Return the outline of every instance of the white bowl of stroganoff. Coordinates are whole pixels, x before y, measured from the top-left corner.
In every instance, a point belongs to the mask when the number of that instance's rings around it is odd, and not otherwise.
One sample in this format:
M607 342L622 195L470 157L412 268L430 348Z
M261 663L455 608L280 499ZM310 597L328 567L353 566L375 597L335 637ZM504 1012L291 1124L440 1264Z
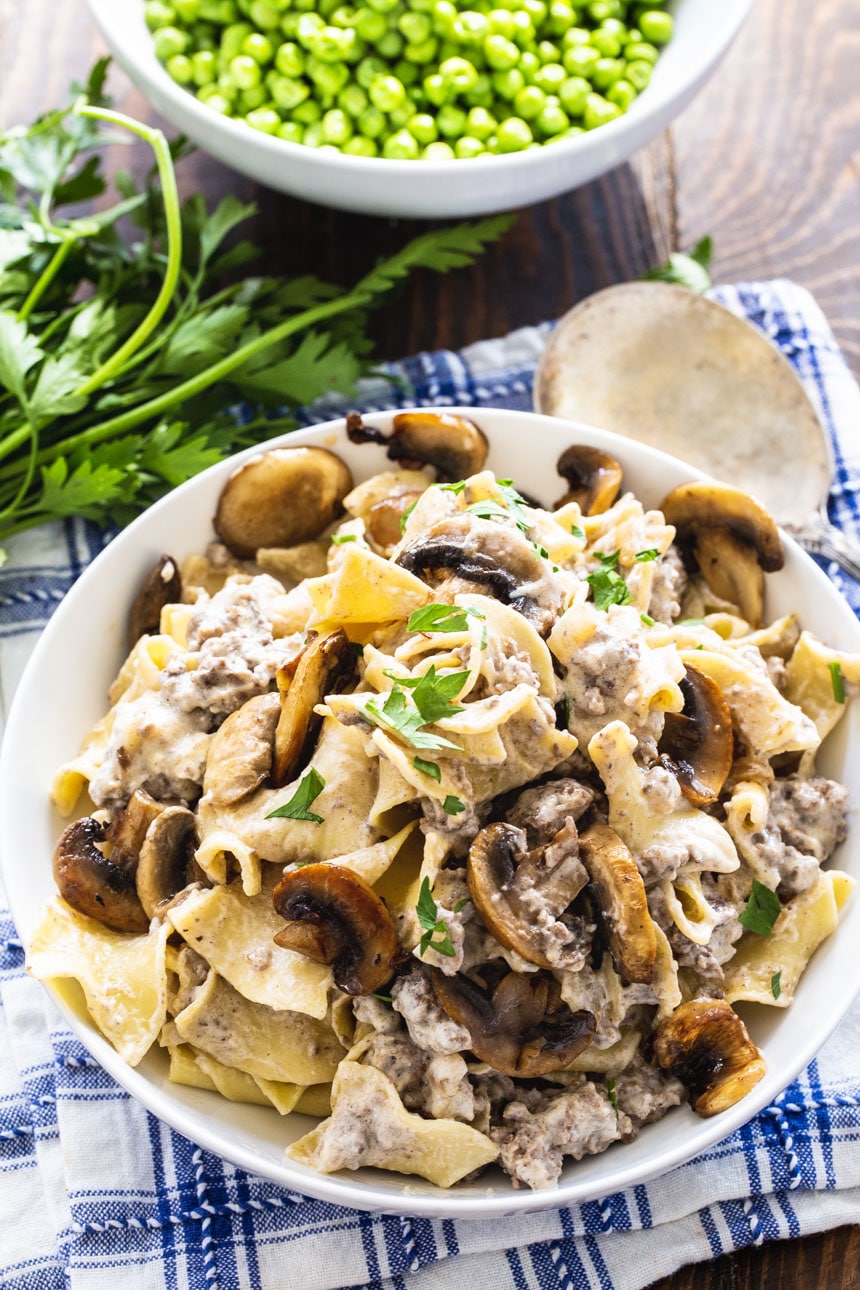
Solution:
M166 1051L155 1044L135 1067L130 1066L94 1025L75 981L51 979L48 990L81 1041L118 1082L159 1117L197 1143L283 1186L358 1209L432 1216L479 1217L529 1211L596 1198L634 1185L685 1162L737 1128L770 1102L808 1062L848 1009L856 992L853 946L860 931L858 901L846 898L850 882L828 883L843 909L838 928L815 950L788 1008L740 1002L737 1007L764 1062L764 1073L741 1099L705 1119L684 1102L625 1142L607 1137L608 1149L577 1161L566 1157L556 1186L548 1169L526 1165L517 1188L494 1162L478 1175L445 1188L419 1177L369 1167L326 1173L284 1153L286 1147L309 1134L319 1122L302 1113L279 1116L274 1108L228 1101L216 1092L169 1081ZM80 579L53 617L35 651L12 705L0 762L0 852L13 915L25 944L30 945L56 892L51 856L66 823L51 804L51 785L59 768L73 760L86 734L107 712L109 687L125 656L127 614L138 588L165 551L178 566L213 540L212 519L230 472L256 454L253 449L211 469L163 499L115 539ZM591 428L526 413L478 409L445 409L446 414L471 418L488 439L487 469L548 509L566 489L556 470L560 455L573 444L590 446L617 458L624 470L623 488L640 499L646 512L682 483L703 478L690 468L645 446ZM792 614L835 652L860 653L860 630L853 614L823 573L798 547L786 539L784 568L767 576L764 621L768 625ZM356 483L393 467L382 444L349 442L342 420L282 437L268 446L328 448L347 464ZM814 773L844 783L853 803L860 789L860 709L850 704L815 760ZM825 866L860 879L860 846L851 830ZM621 567L637 597L650 558ZM612 757L625 754L618 741L594 753L609 777ZM764 652L790 652L783 629L772 630ZM851 659L843 658L838 669L847 697L853 692ZM392 414L371 414L364 424L389 432ZM429 960L444 969L444 955L432 955L443 934L432 933ZM799 861L780 872L803 888ZM701 625L691 622L685 656L696 647ZM794 761L806 736L799 716ZM617 817L623 787L610 788ZM568 756L568 744L556 747L558 765ZM467 591L458 604L481 606ZM585 1076L605 1091L606 1076ZM348 517L341 536L359 531ZM592 567L614 571L620 566L597 561ZM540 782L545 784L551 768L540 764ZM501 518L490 511L479 517L487 524ZM340 543L333 549L341 553L360 544ZM817 662L826 668L833 654L822 654ZM452 506L460 505L456 491L447 491ZM641 1015L641 993L631 1015ZM343 728L357 728L353 713ZM398 592L409 600L406 582ZM649 732L639 730L645 748Z

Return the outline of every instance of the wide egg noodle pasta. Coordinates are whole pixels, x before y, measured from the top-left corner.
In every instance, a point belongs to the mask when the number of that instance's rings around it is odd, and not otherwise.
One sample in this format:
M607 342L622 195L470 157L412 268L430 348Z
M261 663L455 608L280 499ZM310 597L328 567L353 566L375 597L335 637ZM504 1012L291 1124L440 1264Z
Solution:
M356 543L344 544L341 562L335 572L310 580L305 584L314 606L314 611L307 626L322 635L342 626L351 639L364 640L375 625L402 620L430 600L430 592L426 584L409 572Z
M276 1010L247 1000L214 971L210 970L204 982L193 991L190 1001L174 1017L175 1027L182 1040L209 1054L224 1064L261 1079L304 1085L322 1083L331 1080L344 1051L328 1025L303 1013Z
M846 704L838 699L833 672L838 668L846 694L860 685L860 655L832 649L824 644L808 631L803 631L786 667L786 696L794 703L799 706L816 727L820 740L824 739L844 715Z
M198 827L200 840L195 859L212 882L225 882L227 855L234 856L240 867L243 889L247 895L255 895L261 888L261 860L285 864L298 861L331 859L373 844L380 836L368 821L378 786L378 771L365 753L366 734L356 727L344 727L331 719L324 720L312 763L326 784L314 803L314 813L322 816L322 823L284 818L269 818L272 811L288 802L295 793L302 776L283 788L275 789L265 786L235 805L216 807L205 795L198 805Z
M748 932L739 943L732 958L725 966L725 997L731 1003L746 1001L784 1008L793 1001L799 980L815 950L836 928L840 913L856 884L850 876L837 870L821 872L814 886L795 896L785 904L768 938Z
M417 1174L442 1187L448 1187L497 1158L500 1150L487 1136L472 1127L455 1120L429 1120L408 1111L403 1105L391 1081L378 1069L351 1061L343 1061L339 1068L332 1087L332 1116L286 1150L291 1159L325 1172L368 1165L406 1174ZM367 1136L357 1162L343 1160L343 1146L362 1133L363 1122L373 1125L373 1132Z
M147 934L120 933L80 914L58 899L48 906L31 939L27 955L28 974L40 980L72 978L80 984L89 1012L99 1029L131 1067L137 1065L155 1041L167 1015L167 983L166 946L170 926L155 924Z

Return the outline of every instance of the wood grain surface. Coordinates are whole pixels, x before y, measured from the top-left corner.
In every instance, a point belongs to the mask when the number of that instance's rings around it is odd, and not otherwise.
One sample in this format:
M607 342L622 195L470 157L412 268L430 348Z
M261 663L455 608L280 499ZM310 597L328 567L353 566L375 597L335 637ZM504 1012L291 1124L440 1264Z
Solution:
M521 212L513 229L471 269L447 276L418 275L407 292L379 313L374 324L379 358L395 358L422 348L452 347L555 316L597 288L637 276L675 248L687 248L706 232L715 238L714 276L718 282L788 276L815 292L856 375L860 370L860 0L816 0L812 3L761 0L716 75L666 134L623 166L585 188ZM424 225L334 212L258 188L199 153L182 163L180 181L184 194L199 188L211 201L228 191L259 204L255 232L271 272L311 271L345 284ZM84 76L101 47L82 0L0 0L0 128L25 120L63 100L70 79ZM860 1230L856 1227L747 1250L683 1270L654 1284L656 1290L860 1290ZM114 73L111 83L118 107L150 120L157 118L121 75ZM118 146L111 165L140 168L147 160Z

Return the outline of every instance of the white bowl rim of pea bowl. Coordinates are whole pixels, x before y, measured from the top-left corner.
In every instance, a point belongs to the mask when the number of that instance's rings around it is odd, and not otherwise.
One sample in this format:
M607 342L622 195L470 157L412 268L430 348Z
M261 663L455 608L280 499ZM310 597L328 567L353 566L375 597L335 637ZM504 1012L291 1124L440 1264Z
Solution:
M372 214L418 218L477 215L529 205L577 187L615 167L663 130L699 89L729 47L752 6L754 0L725 0L716 7L711 0L677 0L669 6L675 17L675 33L657 63L651 83L622 116L586 134L531 150L470 160L412 161L330 154L261 133L241 122L223 117L174 81L157 59L143 15L143 0L86 0L116 60L166 119L206 150L264 185L330 206Z
M769 1104L813 1057L851 1005L859 984L854 947L860 937L860 900L853 897L835 933L818 949L801 981L793 1005L784 1011L742 1005L739 1009L766 1059L768 1073L744 1100L711 1119L699 1119L686 1104L644 1128L637 1139L576 1163L568 1160L557 1189L518 1192L499 1171L447 1191L418 1179L364 1168L353 1174L322 1175L284 1157L284 1148L315 1123L306 1116L279 1117L273 1109L230 1103L216 1094L169 1083L165 1054L152 1050L137 1069L128 1067L88 1018L76 987L64 982L46 987L75 1034L105 1069L136 1099L186 1137L248 1170L298 1192L357 1209L437 1217L477 1218L540 1210L601 1197L636 1185L686 1162L725 1137ZM207 470L162 499L114 539L77 581L50 621L36 647L12 703L0 759L0 862L13 915L26 945L47 902L55 895L50 856L63 825L48 796L57 766L75 754L84 735L105 710L107 689L123 658L127 610L142 579L165 550L179 561L212 540L211 519L221 487L237 464L260 450L253 447ZM624 486L654 507L670 489L702 473L645 445L589 427L532 413L493 409L444 408L473 418L490 440L488 467L550 506L564 487L554 469L560 452L573 443L588 443L614 455L624 466ZM803 625L837 648L860 651L860 625L846 602L815 563L792 541L786 540L786 568L767 579L767 617L798 610ZM318 444L341 454L359 480L387 467L383 447L351 444L340 419L273 439L267 446ZM818 770L846 782L853 802L860 800L860 705L852 704L824 747ZM834 858L834 865L860 879L860 828L856 823ZM370 425L390 426L391 412L366 415Z

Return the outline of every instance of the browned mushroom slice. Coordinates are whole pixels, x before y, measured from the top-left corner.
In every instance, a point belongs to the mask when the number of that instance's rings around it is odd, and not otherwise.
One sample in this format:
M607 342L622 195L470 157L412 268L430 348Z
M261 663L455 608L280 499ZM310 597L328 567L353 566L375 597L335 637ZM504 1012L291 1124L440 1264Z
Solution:
M215 806L231 806L247 798L268 779L272 767L274 738L282 704L278 694L268 693L250 698L238 709L229 715L212 738L207 754L203 790Z
M425 412L411 412L394 415L393 429L388 442L388 457L399 462L415 462L435 466L438 481L449 482L461 480L480 471L485 464L488 448L486 437L473 421L453 414Z
M353 486L352 476L346 464L332 452L319 447L284 447L270 450L252 458L234 471L221 492L213 524L221 540L238 556L251 557L261 547L290 547L318 537L342 512L342 500Z
M143 789L137 789L132 795L126 806L115 814L105 833L105 840L110 846L110 857L113 864L133 872L137 864L145 836L152 823L164 809L163 805Z
M507 823L496 823L482 829L471 844L467 864L467 880L471 897L485 925L501 943L540 967L549 968L563 966L566 941L570 939L570 930L558 919L586 884L588 876L580 860L575 827L563 827L547 845L532 852L526 851L525 831Z
M135 875L136 890L142 907L150 919L154 916L157 906L180 892L188 883L195 829L194 813L184 806L173 805L164 808L148 829L141 848Z
M327 696L343 690L352 678L355 669L356 655L348 638L342 628L328 635L312 639L304 648L282 698L280 714L275 732L272 782L277 788L292 780L312 753L322 719L313 709Z
M559 1002L556 982L540 973L527 975L512 972L503 977L490 996L465 975L448 976L431 967L431 979L438 1002L449 1016L470 1032L471 1050L478 1058L504 1074L526 1078L536 1078L565 1068L589 1045L595 1030L595 1019L589 1011L574 1012Z
M562 454L557 463L557 472L567 480L568 491L557 504L558 507L576 501L584 515L595 515L607 511L617 498L622 482L622 469L616 459L601 450L585 445L573 445Z
M652 1055L658 1066L682 1081L688 1089L692 1108L704 1118L718 1113L740 1101L765 1074L765 1061L750 1037L742 1020L725 1000L699 998L683 1004L657 1027L651 1039Z
M703 481L689 483L674 490L664 499L661 508L667 523L675 526L679 544L692 555L706 582L715 595L738 607L745 620L757 628L763 619L764 573L777 571L783 566L784 554L778 529L770 514L756 501L741 490L720 483Z
M273 902L276 912L286 920L286 926L273 938L279 946L299 952L314 960L332 966L335 985L348 995L368 994L377 990L389 980L401 955L397 933L387 907L366 882L346 868L330 863L313 863L287 873L274 889Z
M609 949L615 968L622 980L629 983L648 983L653 980L656 961L656 936L653 922L649 912L644 884L632 854L615 831L603 824L593 824L580 837L580 855L591 880L591 888L601 912Z
M106 839L103 824L87 816L65 828L56 846L53 858L54 877L62 897L73 909L118 931L145 932L149 926L149 921L136 892L134 870L108 859L98 845Z
M182 594L181 578L175 561L169 555L162 555L143 583L132 604L129 614L127 639L129 650L142 635L159 632L161 611L166 605L179 602Z
M414 506L421 494L410 490L378 501L370 508L365 520L366 533L369 541L385 555L389 555L394 547L400 542L405 518L410 509Z
M666 713L659 749L661 763L675 774L685 797L697 805L706 805L716 801L725 783L732 765L734 744L730 711L720 688L714 680L689 665L679 685L685 700L682 713Z

